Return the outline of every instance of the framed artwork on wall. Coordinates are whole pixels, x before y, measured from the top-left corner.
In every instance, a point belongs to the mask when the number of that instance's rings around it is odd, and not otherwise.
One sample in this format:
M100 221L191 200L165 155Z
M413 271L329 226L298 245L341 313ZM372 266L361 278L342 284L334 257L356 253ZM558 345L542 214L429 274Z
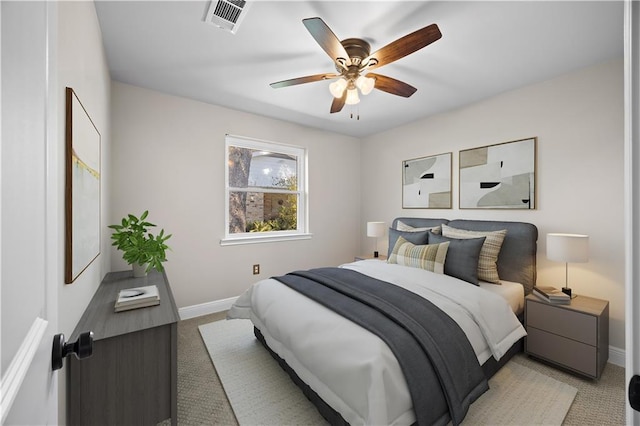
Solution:
M460 151L459 156L459 208L464 209L536 209L536 153L537 137L513 141Z
M403 181L402 204L402 208L448 209L452 208L451 186L452 166L452 153L445 153L437 155L407 160L403 161L402 167L403 173Z
M66 118L65 141L66 145L65 160L65 283L71 283L100 255L100 225L101 149L101 136L73 89L66 87Z

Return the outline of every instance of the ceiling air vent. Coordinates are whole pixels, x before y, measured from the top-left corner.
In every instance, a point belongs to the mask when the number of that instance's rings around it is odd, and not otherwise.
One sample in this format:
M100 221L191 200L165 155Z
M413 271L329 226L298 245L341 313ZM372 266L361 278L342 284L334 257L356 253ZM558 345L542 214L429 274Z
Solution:
M217 26L225 30L235 34L243 18L247 11L249 3L244 0L212 0L210 4L204 20L206 22Z

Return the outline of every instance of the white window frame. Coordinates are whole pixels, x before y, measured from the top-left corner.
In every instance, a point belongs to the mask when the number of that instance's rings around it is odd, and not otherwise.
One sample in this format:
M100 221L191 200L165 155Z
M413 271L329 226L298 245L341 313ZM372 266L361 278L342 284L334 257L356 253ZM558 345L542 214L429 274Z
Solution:
M224 237L220 242L221 246L295 240L304 239L310 239L312 234L309 233L308 214L307 159L307 150L302 147L284 144L227 134L225 138L225 155L224 159L225 165L225 210ZM229 183L229 146L273 152L297 156L297 178L298 190L291 192L296 194L298 202L297 209L297 230L259 232L229 233L229 227L230 216L229 211L229 204L230 192L244 191L249 192L256 192L254 188L230 188ZM273 192L289 192L286 190L278 190ZM263 192L270 192L268 189Z

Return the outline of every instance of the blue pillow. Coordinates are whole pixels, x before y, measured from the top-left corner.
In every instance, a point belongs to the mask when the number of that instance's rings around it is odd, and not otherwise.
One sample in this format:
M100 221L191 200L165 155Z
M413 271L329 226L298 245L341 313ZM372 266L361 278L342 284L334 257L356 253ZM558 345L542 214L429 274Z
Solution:
M429 232L428 239L428 244L435 244L445 242L450 242L445 262L444 271L445 274L465 281L475 285L479 285L477 271L480 252L486 237L466 239L461 239L451 238Z
M389 258L399 236L401 236L407 241L416 245L426 245L428 242L429 230L415 232L407 231L400 231L393 228L389 228L389 239L388 254L387 258Z

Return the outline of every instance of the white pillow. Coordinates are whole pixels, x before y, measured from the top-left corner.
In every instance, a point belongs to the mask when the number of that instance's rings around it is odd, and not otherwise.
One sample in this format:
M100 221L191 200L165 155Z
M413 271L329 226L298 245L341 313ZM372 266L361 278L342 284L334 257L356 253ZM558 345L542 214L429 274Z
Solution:
M396 229L400 231L409 232L413 232L430 231L434 233L435 234L439 234L441 233L441 229L440 225L435 226L431 227L413 227L402 222L402 221L398 220L396 225Z

